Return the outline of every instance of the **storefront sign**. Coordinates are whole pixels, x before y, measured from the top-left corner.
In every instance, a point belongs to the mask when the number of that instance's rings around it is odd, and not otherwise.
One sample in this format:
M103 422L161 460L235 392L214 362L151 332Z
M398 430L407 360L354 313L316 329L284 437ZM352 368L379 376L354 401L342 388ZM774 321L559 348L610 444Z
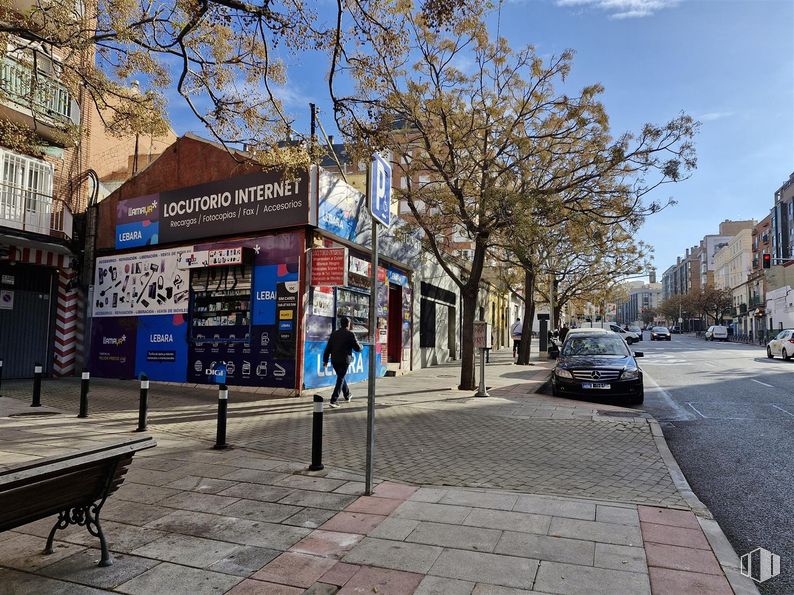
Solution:
M299 173L288 179L284 179L282 172L262 172L160 193L160 242L169 242L301 225L309 224L309 202L308 197L309 177L307 172Z
M0 278L0 284L13 286L15 283L15 279L14 275L7 274L3 274Z
M366 261L357 257L351 255L349 259L349 269L350 273L356 274L362 276L367 277L369 272L369 263Z
M410 285L408 276L394 269L389 268L387 272L389 282L404 287L408 287Z
M218 249L208 251L208 266L225 266L242 264L243 260L243 250L242 246L237 247Z
M97 258L93 302L93 316L98 317L134 315L138 316L183 313L188 312L189 294L189 271L178 268L177 264L180 254L186 250L173 249Z
M311 252L311 285L328 287L337 286L346 286L348 281L347 268L348 255L346 248L314 248Z
M188 250L179 254L177 261L177 267L180 269L203 268L209 266L209 251L207 250L192 251Z
M116 207L117 211L115 243L116 249L130 248L157 244L159 232L159 195L153 194L134 198L118 202Z
M329 288L318 288L313 288L312 297L312 314L315 316L330 317L334 317L334 301L333 290Z
M278 328L276 338L276 358L282 358L294 357L297 335L297 316L299 283L294 281L278 283L276 291L276 307Z

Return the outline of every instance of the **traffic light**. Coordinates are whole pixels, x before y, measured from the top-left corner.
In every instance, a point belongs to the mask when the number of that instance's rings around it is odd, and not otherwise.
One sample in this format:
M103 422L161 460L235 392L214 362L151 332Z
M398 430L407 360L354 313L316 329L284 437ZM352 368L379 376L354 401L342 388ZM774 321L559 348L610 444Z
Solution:
M762 259L763 269L767 269L771 268L771 255L767 253L766 253L762 255Z

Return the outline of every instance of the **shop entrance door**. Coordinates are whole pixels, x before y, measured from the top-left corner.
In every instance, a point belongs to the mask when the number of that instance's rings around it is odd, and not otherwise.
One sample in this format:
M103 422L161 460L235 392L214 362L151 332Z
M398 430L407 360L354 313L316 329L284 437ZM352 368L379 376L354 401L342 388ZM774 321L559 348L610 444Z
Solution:
M37 362L44 366L44 373L48 374L51 362L52 325L54 313L54 270L49 268L19 264L14 266L0 265L0 272L5 283L1 284L5 295L11 294L0 310L0 358L4 359L3 374L4 378L29 378L33 376L34 366Z
M388 362L393 363L397 363L401 362L402 356L402 289L400 285L390 284L389 289L388 316Z

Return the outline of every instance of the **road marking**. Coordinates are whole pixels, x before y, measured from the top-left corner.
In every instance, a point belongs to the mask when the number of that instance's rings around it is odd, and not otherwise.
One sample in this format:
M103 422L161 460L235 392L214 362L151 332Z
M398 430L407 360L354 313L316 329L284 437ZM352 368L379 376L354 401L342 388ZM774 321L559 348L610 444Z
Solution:
M775 388L774 386L758 380L753 379L749 379L752 381L767 387L774 388Z
M653 385L650 389L657 392L668 407L675 412L675 417L671 418L665 417L665 420L672 421L691 421L697 418L688 411L684 407L674 400L670 394L664 389L643 369L643 379Z
M778 406L779 405L772 404L771 406L787 414L792 417L794 417L794 414Z
M687 405L693 409L701 418L706 419L708 418L696 408L695 407L692 402L687 402Z

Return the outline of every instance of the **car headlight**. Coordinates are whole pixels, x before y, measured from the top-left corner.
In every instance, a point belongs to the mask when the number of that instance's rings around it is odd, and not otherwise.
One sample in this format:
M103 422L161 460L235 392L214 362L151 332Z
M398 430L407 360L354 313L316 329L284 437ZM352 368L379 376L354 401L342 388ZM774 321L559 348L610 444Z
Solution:
M573 378L573 376L571 372L567 370L558 368L555 372L558 377L565 378Z
M627 380L639 379L639 369L635 368L624 369L622 376L622 379Z

